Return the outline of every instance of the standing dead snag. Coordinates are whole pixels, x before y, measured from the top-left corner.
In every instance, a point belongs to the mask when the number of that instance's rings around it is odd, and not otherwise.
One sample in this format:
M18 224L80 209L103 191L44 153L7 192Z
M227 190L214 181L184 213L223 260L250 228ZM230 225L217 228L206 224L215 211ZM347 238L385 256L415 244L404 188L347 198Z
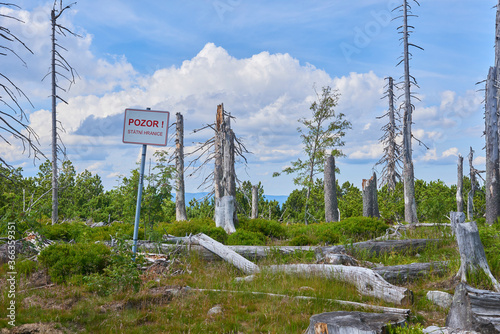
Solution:
M57 155L58 151L63 151L58 143L58 137L57 116L56 107L58 99L67 104L68 103L57 94L57 88L67 91L58 85L58 77L61 77L69 81L70 87L75 81L76 72L61 54L59 50L61 49L65 50L61 45L57 43L56 32L64 37L68 33L74 36L79 36L57 22L57 21L64 11L70 8L74 3L64 7L62 5L62 0L59 1L59 9L57 9L57 0L56 0L51 11L51 25L52 31L51 36L52 48L51 71L46 75L51 74L51 78L52 92L51 96L52 100L52 225L58 222L58 178ZM62 74L61 71L69 72L69 75Z
M335 222L339 221L338 206L337 196L336 191L335 168L335 159L333 155L329 155L325 160L324 175L324 190L325 212L325 222Z
M251 215L251 219L255 219L258 218L258 189L259 191L258 185L252 185L252 200Z
M377 180L375 172L374 172L372 177L369 180L363 179L362 185L363 207L363 217L380 217L378 205L377 188Z
M461 265L456 277L460 277L462 282L467 282L467 275L476 273L479 269L482 271L488 276L497 292L500 292L500 285L491 272L487 261L483 246L481 242L477 226L475 222L465 222L465 217L464 213L458 212L451 212L450 216L452 229L456 237L461 259Z
M385 164L382 170L381 182L380 187L386 184L389 190L394 191L397 183L401 180L400 169L401 146L397 142L397 137L401 132L396 122L397 122L396 116L400 117L394 106L395 101L394 84L392 77L388 77L388 87L383 98L387 97L389 101L389 108L385 115L376 118L389 117L389 123L383 126L384 135L379 140L384 146L384 156L375 165Z
M177 175L176 182L176 220L179 221L187 220L186 208L185 201L185 194L184 171L184 128L183 117L181 113L176 113L176 154L175 152L176 160L176 171Z
M457 208L457 212L463 212L463 201L464 203L462 191L463 193L463 157L459 154L458 158L457 173L457 190L456 194Z

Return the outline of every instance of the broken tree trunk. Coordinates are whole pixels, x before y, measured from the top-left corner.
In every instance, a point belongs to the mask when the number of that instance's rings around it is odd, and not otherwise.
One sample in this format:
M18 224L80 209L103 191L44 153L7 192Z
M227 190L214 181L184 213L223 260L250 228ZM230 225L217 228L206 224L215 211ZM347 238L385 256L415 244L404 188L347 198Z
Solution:
M215 137L215 142L214 181L214 196L216 201L224 196L224 190L222 181L223 179L223 131L222 131L224 119L223 112L223 103L217 106L216 120ZM215 225L217 225L217 220Z
M401 314L391 313L376 313L336 311L337 312L330 312L313 315L310 319L310 324L305 333L306 334L326 334L331 333L354 334L370 334L387 333L389 325L393 327L398 327L403 326L406 322L406 316Z
M491 224L496 222L500 213L500 201L499 181L499 155L498 110L498 104L497 99L498 95L496 83L497 79L497 67L490 67L486 87L485 125L486 155L486 180L485 184L486 198L486 223Z
M338 209L338 205L336 192L335 169L335 161L334 156L331 155L325 158L324 179L324 190L325 212L325 222L335 222L339 221Z
M455 212L451 212L450 214L452 229L456 237L461 260L460 269L456 276L461 278L461 282L467 282L467 275L474 275L478 270L482 270L490 279L496 291L500 293L500 285L491 272L487 262L483 246L481 242L477 226L475 222L465 222L465 216L463 213Z
M217 227L221 227L229 234L236 232L234 224L235 202L235 197L231 196L224 196L216 200L215 207L215 221Z
M259 272L259 267L227 247L204 234L201 233L191 237L192 241L193 240L203 247L210 251L219 256L226 261L232 264L236 267L241 270L246 274L253 274Z
M456 196L457 208L457 212L463 212L464 210L464 201L462 191L463 193L463 157L459 154L458 158L457 173L457 189Z
M176 113L176 170L177 174L176 187L176 221L183 221L187 220L186 208L185 201L185 194L184 171L184 144L183 146L184 130L183 117L181 113Z
M476 174L475 169L473 166L473 156L474 152L471 146L470 148L470 152L468 156L469 161L470 173L471 190L468 192L467 205L467 219L470 221L474 220L473 219L473 209L474 207L473 200L476 188Z
M296 274L304 274L309 275L314 274L319 275L353 284L361 294L374 297L389 302L399 305L412 303L413 295L411 291L405 288L392 285L386 281L378 274L371 269L360 267L337 265L313 264L294 264L290 265L272 265L264 268L274 273L281 272Z
M380 275L387 281L393 284L404 284L411 282L427 277L432 274L438 276L442 276L448 272L448 262L444 261L443 262L421 263L415 263L404 265L378 267L371 269Z
M380 217L379 213L377 193L377 183L375 171L372 176L369 180L363 179L362 185L363 199L363 217Z
M252 202L251 215L251 219L254 219L258 218L258 185L253 185L252 188Z
M446 320L446 326L452 329L469 330L475 331L479 333L500 333L500 294L485 290L481 290L473 288L464 283L460 283L456 288L451 307Z

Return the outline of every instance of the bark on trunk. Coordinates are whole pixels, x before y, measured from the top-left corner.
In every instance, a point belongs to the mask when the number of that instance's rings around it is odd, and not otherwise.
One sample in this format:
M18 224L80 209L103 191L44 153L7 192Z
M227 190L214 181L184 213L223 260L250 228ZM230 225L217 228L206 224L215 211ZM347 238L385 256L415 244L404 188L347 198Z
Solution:
M463 193L463 158L460 154L458 158L457 175L457 189L456 196L457 208L457 212L463 212L464 207L463 202L464 204L463 196L462 191Z
M252 204L251 219L255 219L258 218L258 187L257 185L253 185L252 188Z
M376 175L374 172L373 175L369 180L363 179L362 186L363 192L362 197L363 195L363 217L379 217L378 201L377 194L377 184Z
M473 288L461 282L456 288L451 307L446 320L446 326L452 329L456 329L474 331L487 334L494 333L500 333L500 294L485 290L481 290Z
M235 200L234 196L224 196L216 200L215 207L215 221L217 227L221 227L229 234L236 232L234 224Z
M309 326L304 334L326 334L331 333L354 334L371 334L386 333L390 324L393 328L403 326L406 322L406 316L401 314L389 313L374 313L337 311L318 314L311 317Z
M335 222L339 221L338 212L338 204L336 191L335 170L335 157L331 155L326 158L325 162L324 175L324 190L325 212L325 222Z
M411 304L413 299L413 295L411 291L403 287L394 286L386 281L378 274L369 268L338 265L312 264L294 264L290 265L273 265L264 268L274 273L279 272L292 273L290 274L320 275L329 278L335 279L353 284L362 295L370 296L399 305L403 305Z
M192 237L190 237L200 245L210 251L219 256L226 261L232 264L236 267L241 270L246 274L253 274L259 272L259 267L246 259L229 248L204 234L201 233Z
M185 194L184 171L184 149L183 144L184 130L183 117L181 113L177 113L176 116L176 170L177 174L176 187L176 221L183 221L187 220L186 208L185 201Z
M487 262L483 246L481 242L477 226L475 222L465 222L465 215L462 213L452 211L450 215L452 227L456 237L461 260L461 265L456 277L460 277L462 282L467 282L467 276L472 275L479 270L481 270L488 276L497 292L500 292L500 285L491 272Z
M51 37L52 41L52 57L51 68L52 90L52 160L52 180L51 184L52 188L52 214L51 219L54 226L58 221L58 178L57 155L57 114L56 110L57 94L56 89L57 85L56 78L56 39L55 35L56 23L56 18L55 11L53 8L51 13L52 33Z
M498 94L496 86L497 74L497 67L491 67L489 71L487 82L486 93L485 121L486 155L486 180L485 184L486 198L486 222L491 225L498 220L500 204L499 206L499 155L498 113L497 96Z

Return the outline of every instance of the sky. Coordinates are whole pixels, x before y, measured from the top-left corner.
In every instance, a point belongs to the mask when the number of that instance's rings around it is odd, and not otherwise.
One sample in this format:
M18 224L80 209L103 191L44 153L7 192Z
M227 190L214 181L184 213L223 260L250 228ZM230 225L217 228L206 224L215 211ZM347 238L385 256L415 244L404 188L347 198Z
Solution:
M58 36L58 43L65 48L61 53L78 73L75 84L70 86L61 78L59 95L68 103L59 102L56 114L64 130L60 134L69 158L79 174L86 169L100 176L106 189L117 187L120 176L128 176L140 160L141 145L122 143L124 111L129 108L169 111L172 120L179 111L184 116L186 153L194 151L198 144L213 136L210 130L192 132L214 122L217 105L222 103L235 119L232 123L235 134L242 139L249 151L246 164L239 161L236 168L239 179L263 184L265 194L286 195L298 187L293 182L293 175L271 176L299 158L304 158L302 142L297 131L298 119L312 117L309 107L322 87L329 86L340 94L336 112L343 113L352 126L345 136L344 156L335 160L341 172L336 177L341 184L347 181L358 186L374 172L381 177L382 166L375 165L383 154L383 146L379 140L388 118L380 118L388 108L388 100L383 98L387 76L401 82L403 67L397 65L403 52L397 28L402 24L398 11L392 11L402 2L395 0L306 0L253 0L193 0L189 1L129 0L81 0L63 13L59 22L81 36ZM409 41L425 49L412 49L411 74L417 79L413 132L428 148L413 142L415 177L426 181L441 180L448 184L456 184L458 155L467 156L471 147L474 151L474 168L484 169L484 82L489 68L494 62L495 1L491 0L421 0L419 6L411 0L413 15L409 23L415 27ZM50 69L50 12L54 1L23 0L15 2L22 8L2 8L0 14L15 16L25 23L0 18L1 26L6 26L32 50L32 55L17 42L9 45L23 61L11 53L2 58L2 74L14 81L30 99L32 105L20 98L29 125L38 133L40 147L47 157L51 156L51 118L50 79L44 77ZM6 137L10 144L0 140L0 155L15 167L22 167L25 177L35 175L42 160L35 160L23 150L21 141ZM211 168L206 168L186 179L186 192L207 191L198 187L211 172ZM174 141L170 137L167 146L147 146L147 167L156 165L153 154L156 150L173 151ZM469 170L466 157L464 170Z

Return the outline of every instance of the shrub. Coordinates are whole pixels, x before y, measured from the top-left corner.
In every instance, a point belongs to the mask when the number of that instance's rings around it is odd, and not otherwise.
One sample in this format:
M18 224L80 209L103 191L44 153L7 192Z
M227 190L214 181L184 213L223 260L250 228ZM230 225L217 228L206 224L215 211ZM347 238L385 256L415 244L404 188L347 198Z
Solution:
M259 232L254 232L240 229L238 230L227 238L227 244L230 245L265 245L266 238L265 235Z
M110 249L106 246L102 244L90 244L54 244L42 250L38 258L41 264L46 267L51 278L56 283L64 283L69 278L74 275L88 275L92 273L102 272L110 260Z
M210 219L202 218L204 219L193 219L189 221L176 221L172 223L167 223L159 224L154 227L154 234L158 236L159 235L163 235L165 232L172 235L180 237L184 237L191 234L196 235L194 234L203 233L220 242L225 243L227 239L227 235L223 228L215 226L215 222Z
M318 243L313 238L307 235L302 234L297 236L296 236L290 240L289 244L292 246L303 246L312 245Z
M257 218L259 219L252 219L244 218L239 221L239 228L242 229L253 232L259 232L268 237L275 238L286 238L286 231L285 227L278 222L273 220L268 220Z

